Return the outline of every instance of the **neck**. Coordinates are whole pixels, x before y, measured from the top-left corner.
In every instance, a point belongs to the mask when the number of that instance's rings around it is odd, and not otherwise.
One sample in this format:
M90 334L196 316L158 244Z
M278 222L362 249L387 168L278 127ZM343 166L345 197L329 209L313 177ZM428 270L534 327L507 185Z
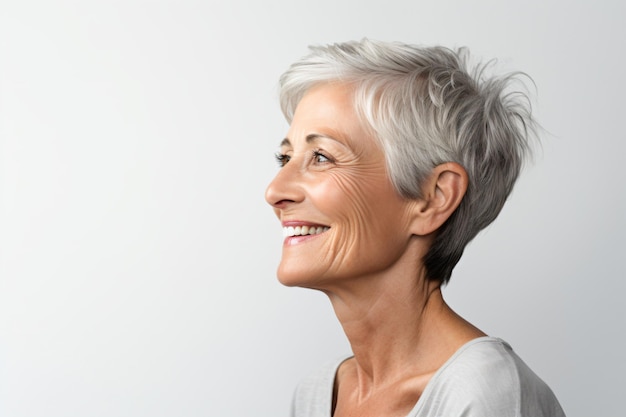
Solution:
M407 274L399 267L380 276L364 279L358 279L340 289L326 291L353 350L357 375L361 389L366 391L397 382L405 378L431 375L460 347L468 341L484 334L452 311L443 299L439 283L426 279L424 270Z

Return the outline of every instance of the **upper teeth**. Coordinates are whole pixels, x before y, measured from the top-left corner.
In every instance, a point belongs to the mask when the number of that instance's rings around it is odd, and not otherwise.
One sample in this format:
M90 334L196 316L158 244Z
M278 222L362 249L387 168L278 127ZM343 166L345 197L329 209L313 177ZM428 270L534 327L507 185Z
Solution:
M283 227L283 236L288 237L302 235L312 235L319 234L328 230L329 230L329 227L319 226L298 226L294 227L290 226L288 227Z

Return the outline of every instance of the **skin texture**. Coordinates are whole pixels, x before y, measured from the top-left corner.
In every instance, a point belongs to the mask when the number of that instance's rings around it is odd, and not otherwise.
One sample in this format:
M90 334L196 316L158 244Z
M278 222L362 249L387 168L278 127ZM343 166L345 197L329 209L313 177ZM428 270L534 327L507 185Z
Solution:
M281 169L266 190L266 199L284 225L322 225L330 228L322 234L301 238L286 238L277 276L284 285L317 289L327 294L350 342L354 356L341 365L336 377L334 416L405 416L417 401L433 374L463 344L484 334L452 311L443 300L438 283L427 279L421 260L429 247L436 231L458 206L467 188L467 175L462 167L452 162L437 166L423 186L423 199L404 199L395 191L388 176L384 155L378 143L361 123L353 108L351 86L342 84L323 84L310 90L299 103L289 130L280 150Z

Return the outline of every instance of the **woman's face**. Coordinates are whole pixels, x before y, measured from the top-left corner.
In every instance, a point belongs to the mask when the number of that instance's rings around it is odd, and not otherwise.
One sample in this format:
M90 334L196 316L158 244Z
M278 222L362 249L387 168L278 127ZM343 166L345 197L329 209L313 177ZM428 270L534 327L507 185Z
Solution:
M376 275L392 266L406 250L411 234L409 230L409 209L412 202L399 196L388 177L384 155L377 142L362 126L353 108L350 86L325 83L310 90L299 103L286 138L282 142L278 158L281 169L266 190L266 199L273 207L285 231L282 257L278 270L278 278L285 285L324 289L348 280Z

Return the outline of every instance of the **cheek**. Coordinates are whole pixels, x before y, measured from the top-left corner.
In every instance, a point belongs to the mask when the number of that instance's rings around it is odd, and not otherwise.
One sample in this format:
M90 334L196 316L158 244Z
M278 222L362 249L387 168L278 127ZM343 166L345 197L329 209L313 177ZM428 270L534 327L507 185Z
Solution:
M311 194L317 203L318 209L326 215L334 222L338 223L341 227L359 227L369 222L376 211L376 207L371 204L377 197L374 192L375 180L371 179L366 176L348 175L343 175L329 175L326 181L320 181Z
M319 209L323 212L335 223L334 238L329 241L330 246L325 253L328 262L342 268L365 267L372 264L386 264L397 257L404 243L409 240L407 217L401 200L384 176L381 181L380 175L372 176L363 175L337 176L319 186Z
M365 228L371 230L375 230L379 228L392 218L398 221L404 221L406 212L406 202L397 194L390 181L382 173L370 174L361 171L348 175L331 175L328 181L321 182L315 191L320 210L326 213L333 218L360 229Z

